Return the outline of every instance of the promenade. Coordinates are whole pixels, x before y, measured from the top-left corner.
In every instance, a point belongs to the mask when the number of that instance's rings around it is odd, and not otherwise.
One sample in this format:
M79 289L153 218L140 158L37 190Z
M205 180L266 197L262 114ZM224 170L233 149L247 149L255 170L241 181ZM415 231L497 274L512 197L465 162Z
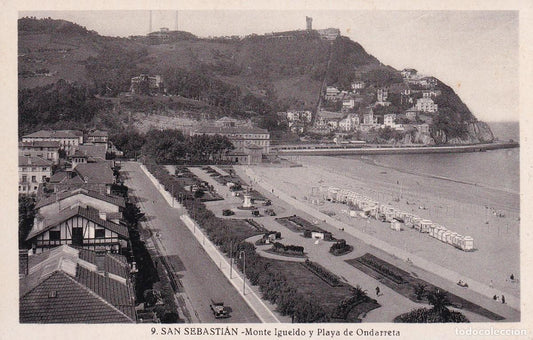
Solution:
M345 281L354 286L358 284L368 291L370 296L378 301L382 307L369 312L363 320L365 322L392 322L395 316L416 308L425 307L429 305L416 303L406 298L402 295L387 287L377 280L359 271L344 261L345 260L361 256L367 252L376 253L376 249L346 233L332 227L330 231L337 237L345 238L349 244L354 245L354 252L338 257L329 253L330 242L320 241L304 238L298 233L292 232L280 224L271 216L252 218L269 230L282 232L282 243L299 245L303 246L309 259L326 267ZM211 209L218 218L238 218L243 217L250 218L249 210L244 212L234 209L236 215L228 217L222 216L222 209L235 207L243 202L241 198L231 196L229 189L217 182L204 171L199 168L190 167L191 171L202 180L209 182L221 196L226 197L225 201L206 202L207 207ZM279 216L284 216L296 214L310 220L314 218L304 210L296 207L277 197L279 193L276 189L273 196L270 188L255 187L256 182L249 181L254 185L254 189L258 190L272 201L272 206ZM278 260L293 261L296 259L271 254L263 252L263 247L258 248L259 255ZM471 321L486 322L490 320L479 315L461 310ZM246 180L247 176L241 167L233 167L241 178ZM371 292L379 285L382 294L378 297ZM503 316L512 317L512 313L502 314ZM442 286L442 281L435 282ZM383 257L383 253L378 253L379 256ZM501 308L507 306L497 306Z
M269 183L257 177L251 167L234 167L238 175L252 183L255 189L266 195L282 201L284 206L290 206L301 212L311 216L310 220L324 221L324 225L329 226L329 230L339 237L346 238L348 242L362 242L370 252L392 263L409 272L415 271L419 277L479 305L495 312L511 320L517 320L520 316L519 310L520 306L519 299L511 295L506 294L507 305L495 303L491 298L498 291L470 278L466 280L471 288L465 290L455 284L460 280L465 280L465 277L447 268L442 267L416 255L388 244L324 214L302 202L297 200L283 192L281 186ZM411 260L411 264L406 262L407 257ZM355 253L350 258L358 257Z

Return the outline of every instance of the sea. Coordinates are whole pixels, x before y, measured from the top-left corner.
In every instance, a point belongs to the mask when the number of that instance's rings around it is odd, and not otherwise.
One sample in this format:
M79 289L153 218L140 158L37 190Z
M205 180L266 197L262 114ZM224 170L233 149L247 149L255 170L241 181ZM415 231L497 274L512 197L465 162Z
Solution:
M377 165L415 174L437 176L464 182L474 183L512 193L520 194L520 148L494 150L483 152L442 154L383 155L361 156L342 156L342 158L362 158ZM496 138L502 141L514 140L519 142L519 122L497 122L489 124Z

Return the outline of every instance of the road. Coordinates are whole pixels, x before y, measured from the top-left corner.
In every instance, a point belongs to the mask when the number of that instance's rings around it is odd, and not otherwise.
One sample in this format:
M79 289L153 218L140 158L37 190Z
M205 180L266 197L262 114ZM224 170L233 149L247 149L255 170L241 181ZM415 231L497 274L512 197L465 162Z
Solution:
M184 289L182 296L186 300L190 315L193 321L205 323L260 323L259 319L237 291L228 281L208 256L192 234L178 217L184 213L183 209L170 207L150 180L142 171L138 163L130 162L123 162L121 171L131 194L137 198L141 209L147 217L147 225L154 235L159 235L155 241L161 255L167 258L172 268ZM215 319L209 307L210 298L223 300L227 306L231 308L231 318L225 319Z

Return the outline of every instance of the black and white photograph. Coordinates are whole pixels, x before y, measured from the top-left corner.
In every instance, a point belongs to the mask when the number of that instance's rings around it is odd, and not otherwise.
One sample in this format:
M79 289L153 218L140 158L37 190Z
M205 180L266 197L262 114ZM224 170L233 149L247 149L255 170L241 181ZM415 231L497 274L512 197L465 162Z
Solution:
M19 338L34 338L45 324L81 325L86 333L108 324L139 324L120 328L133 337L260 338L271 339L413 338L406 323L446 328L441 337L526 338L533 336L527 304L527 252L531 241L527 189L531 177L524 135L529 113L523 102L532 67L521 41L529 35L524 17L533 3L516 1L504 6L453 9L445 6L402 8L338 6L235 7L152 4L114 9L24 6L13 12L12 58L13 109L3 113L13 121L11 163L18 156L18 243L15 239L16 214L4 227L14 234L9 248L13 286L12 311ZM4 199L14 210L15 191Z

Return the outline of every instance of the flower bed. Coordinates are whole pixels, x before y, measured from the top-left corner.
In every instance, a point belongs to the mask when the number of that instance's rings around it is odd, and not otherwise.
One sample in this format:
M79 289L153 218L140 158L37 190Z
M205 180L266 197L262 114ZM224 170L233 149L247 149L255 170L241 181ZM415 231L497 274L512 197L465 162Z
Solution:
M342 286L343 285L339 277L338 277L322 266L317 263L307 260L301 264L304 266L331 286L334 287Z

